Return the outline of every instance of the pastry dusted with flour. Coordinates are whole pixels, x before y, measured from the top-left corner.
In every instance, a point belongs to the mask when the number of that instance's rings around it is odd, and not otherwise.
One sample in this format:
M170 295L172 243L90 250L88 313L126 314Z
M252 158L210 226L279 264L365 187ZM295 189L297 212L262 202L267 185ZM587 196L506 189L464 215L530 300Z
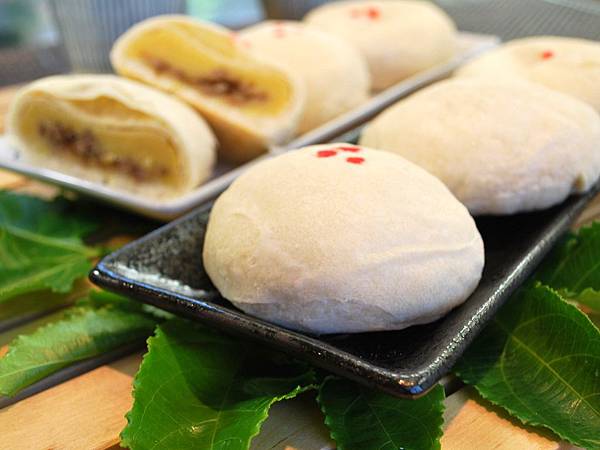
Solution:
M108 185L131 193L159 199L177 196L197 186L210 175L215 158L215 140L209 127L195 111L180 101L150 87L112 75L66 75L45 78L29 84L18 92L11 106L7 119L8 134L25 159L37 165Z
M435 84L390 107L368 125L362 135L360 143L398 154L419 165L441 179L472 214L508 214L545 208L563 201L568 195L586 191L597 181L600 171L600 116L588 105L572 97L529 82L515 81L494 81L479 79L455 79Z
M456 29L451 19L439 8L430 2L418 0L389 0L387 1L344 1L328 3L313 10L303 19L309 24L323 31L337 35L353 45L361 52L368 62L374 91L384 89L404 79L438 64L448 61L455 55L457 47Z
M337 36L314 29L301 22L285 21L267 21L249 28L240 33L240 44L259 55L286 66L291 71L297 74L305 84L307 97L303 114L298 130L299 134L306 132L365 102L369 98L370 82L368 67L364 58L354 47Z
M182 16L159 16L136 24L117 40L111 52L111 60L114 68L120 74L138 80L174 94L197 109L211 125L218 139L222 156L231 162L242 162L252 159L265 151L269 144L282 143L293 135L300 119L304 102L304 91L302 83L291 73L270 63L264 62L238 45L235 35L223 27Z
M521 39L511 41L487 53L467 64L457 72L458 76L475 76L496 79L516 78L531 81L576 97L600 111L600 42L574 38L551 36L541 36Z
M292 151L255 165L242 175L218 198L211 212L204 244L203 258L206 271L223 296L248 313L293 329L317 333L339 333L397 329L436 320L464 301L478 284L484 262L483 244L473 220L463 205L458 202L440 181L417 166L393 154L346 144L328 144Z

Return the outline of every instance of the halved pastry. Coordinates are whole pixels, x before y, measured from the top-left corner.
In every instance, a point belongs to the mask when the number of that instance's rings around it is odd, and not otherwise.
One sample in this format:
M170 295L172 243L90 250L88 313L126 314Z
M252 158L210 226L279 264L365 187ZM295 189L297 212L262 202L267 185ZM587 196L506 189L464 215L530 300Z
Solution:
M300 119L304 101L304 88L293 74L275 65L261 61L238 45L235 35L223 27L181 16L161 16L146 20L134 26L118 39L111 52L111 62L118 73L173 93L197 109L209 122L218 138L222 155L225 159L235 162L245 162L264 152L269 144L285 142L294 132Z
M215 158L216 143L210 128L196 112L180 101L150 87L112 75L67 75L44 78L26 86L16 95L7 119L7 130L11 140L20 151L23 158L35 164L137 194L160 199L179 195L195 187L210 175Z

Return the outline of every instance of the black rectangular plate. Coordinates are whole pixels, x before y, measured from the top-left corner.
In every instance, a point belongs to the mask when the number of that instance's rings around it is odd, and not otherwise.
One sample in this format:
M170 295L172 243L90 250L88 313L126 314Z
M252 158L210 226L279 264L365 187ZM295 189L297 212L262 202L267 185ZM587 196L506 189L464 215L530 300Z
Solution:
M203 269L201 258L205 227L211 206L203 207L178 220L159 229L104 258L90 274L92 281L101 286L224 331L258 340L307 360L330 371L397 396L419 396L435 385L438 380L449 371L465 349L507 298L533 271L545 255L599 190L597 186L585 195L573 196L561 204L548 210L510 216L477 218L477 225L484 239L486 263L480 284L467 301L436 322L397 331L341 335L316 336L295 332L250 316L237 309L219 295Z

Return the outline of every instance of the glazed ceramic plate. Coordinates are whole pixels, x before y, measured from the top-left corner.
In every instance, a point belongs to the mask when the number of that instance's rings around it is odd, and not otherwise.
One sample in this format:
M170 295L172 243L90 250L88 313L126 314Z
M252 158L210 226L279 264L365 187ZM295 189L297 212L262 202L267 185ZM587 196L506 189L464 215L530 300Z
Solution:
M482 279L476 290L465 303L434 323L411 327L401 331L319 336L298 333L252 317L237 309L221 297L203 270L201 257L205 228L210 209L209 205L153 232L103 259L91 273L91 280L101 286L224 331L260 341L309 361L330 371L397 396L419 396L434 386L443 375L449 372L456 360L511 293L524 281L598 190L598 185L593 191L583 195L571 197L556 207L539 212L500 217L484 217L477 219L477 225L484 239L486 263Z
M283 151L308 145L325 142L365 122L396 101L433 82L448 76L452 71L472 57L497 45L499 41L495 36L460 33L460 50L457 57L448 63L431 69L408 79L376 95L363 105L303 135L281 148L273 148L270 153L238 167L221 163L215 169L210 180L184 196L160 202L110 188L105 185L29 164L20 157L19 151L10 147L6 139L0 136L0 167L65 188L127 210L159 220L169 220L182 215L197 206L215 198L238 176L254 164Z

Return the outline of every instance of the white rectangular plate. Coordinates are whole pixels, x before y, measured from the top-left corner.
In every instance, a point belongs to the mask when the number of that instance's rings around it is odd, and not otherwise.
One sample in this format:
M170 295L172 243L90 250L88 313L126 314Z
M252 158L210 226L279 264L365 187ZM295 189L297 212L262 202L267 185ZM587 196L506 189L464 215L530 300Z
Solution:
M197 206L215 198L232 183L234 179L254 164L281 152L313 144L328 142L367 121L387 107L404 97L429 84L448 76L458 67L475 56L498 45L499 40L496 36L465 33L461 32L459 36L460 51L452 61L423 72L405 80L377 94L361 106L295 139L284 146L272 148L270 152L243 165L236 167L222 163L217 164L211 178L200 186L181 197L160 202L110 188L102 184L71 176L63 173L32 165L20 159L18 150L10 147L6 138L0 135L0 167L9 170L83 194L124 209L152 218L166 221L182 215Z

